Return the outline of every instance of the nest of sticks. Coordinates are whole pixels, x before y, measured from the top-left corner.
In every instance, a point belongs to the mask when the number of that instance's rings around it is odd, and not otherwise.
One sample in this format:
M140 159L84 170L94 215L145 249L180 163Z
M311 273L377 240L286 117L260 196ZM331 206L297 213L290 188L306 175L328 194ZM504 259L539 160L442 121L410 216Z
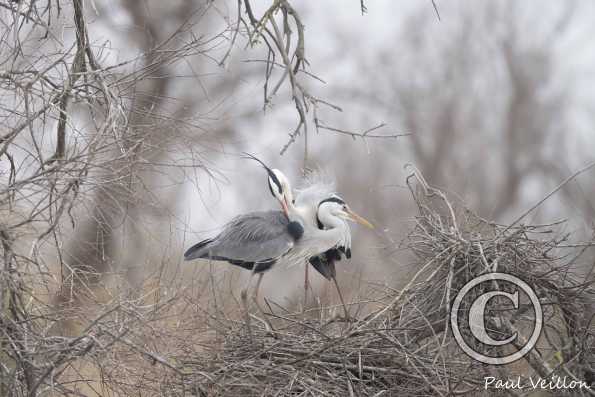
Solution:
M595 334L592 316L584 315L595 299L593 285L583 281L572 271L585 248L568 243L568 236L555 233L559 225L524 225L518 222L508 225L499 225L480 218L438 189L429 186L417 171L408 178L411 195L418 208L415 225L403 244L412 253L414 274L405 287L399 290L388 289L382 298L369 304L369 313L353 322L340 322L324 316L317 318L274 310L270 318L277 332L277 338L272 337L261 322L252 321L252 332L248 335L244 322L212 314L207 327L213 334L208 343L186 344L178 340L180 348L166 356L140 355L151 363L149 370L153 375L144 374L144 384L156 393L164 395L287 396L369 396L476 395L484 392L484 377L540 376L545 379L560 376L593 382ZM485 365L467 356L453 338L449 313L453 300L463 285L479 275L496 271L514 275L533 287L542 305L544 325L538 345L522 359L508 366ZM535 314L522 299L518 310L497 310L510 303L495 297L487 311L486 327L495 339L517 333L519 344L530 335ZM114 360L109 371L117 377L123 362ZM464 298L460 307L468 308L474 297ZM481 346L473 346L488 355L495 353ZM506 290L511 288L503 283L500 288ZM591 393L586 388L576 393Z

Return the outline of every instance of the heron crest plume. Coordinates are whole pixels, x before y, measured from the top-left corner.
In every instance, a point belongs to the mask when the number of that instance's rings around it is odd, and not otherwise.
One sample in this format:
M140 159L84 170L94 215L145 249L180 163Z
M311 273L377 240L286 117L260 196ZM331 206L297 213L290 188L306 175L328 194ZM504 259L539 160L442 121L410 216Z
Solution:
M300 187L296 189L297 194L296 205L311 202L318 203L336 193L336 186L335 179L332 173L326 169L318 168L310 171L305 176L303 182Z

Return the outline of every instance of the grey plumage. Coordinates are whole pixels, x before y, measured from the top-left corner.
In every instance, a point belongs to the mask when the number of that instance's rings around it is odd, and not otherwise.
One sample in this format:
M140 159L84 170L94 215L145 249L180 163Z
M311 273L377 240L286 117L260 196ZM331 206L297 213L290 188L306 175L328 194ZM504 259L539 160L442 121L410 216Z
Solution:
M300 238L303 230L299 224L291 223L282 211L260 211L241 215L230 221L216 237L202 241L189 248L184 255L185 261L199 258L226 261L232 264L257 272L267 271L275 262L287 255L294 246L296 240Z

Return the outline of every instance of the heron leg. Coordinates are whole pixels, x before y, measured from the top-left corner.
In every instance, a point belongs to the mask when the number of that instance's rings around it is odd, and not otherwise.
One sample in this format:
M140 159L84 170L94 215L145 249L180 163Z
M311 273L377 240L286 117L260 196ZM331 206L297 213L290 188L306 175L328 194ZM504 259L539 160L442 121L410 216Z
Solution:
M350 319L350 315L348 311L345 303L340 289L337 281L335 276L332 277L340 299L343 306L345 317L346 320Z
M244 315L249 337L251 341L253 340L251 326L250 321L249 304L248 306L247 292L249 288L254 273L252 273L246 284L242 289L240 293L242 303L244 310Z
M308 297L309 277L309 264L307 261L305 264L305 271L304 290L304 299L302 311L304 313L307 307Z
M252 298L258 309L263 318L264 322L267 332L275 336L274 331L272 325L267 318L265 313L258 301L258 294L261 282L264 275L264 273L258 273L258 279L253 293Z

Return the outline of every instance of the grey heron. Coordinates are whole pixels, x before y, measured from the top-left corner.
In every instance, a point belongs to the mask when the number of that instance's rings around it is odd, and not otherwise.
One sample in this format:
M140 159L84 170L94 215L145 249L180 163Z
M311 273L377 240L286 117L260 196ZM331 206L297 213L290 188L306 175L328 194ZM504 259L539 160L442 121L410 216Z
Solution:
M240 294L250 338L252 338L247 292L254 274L259 276L253 293L252 298L262 316L268 330L272 332L272 327L266 318L264 312L258 302L258 292L264 273L279 261L283 259L288 261L297 260L291 253L296 241L300 239L303 234L303 228L299 222L289 220L286 213L282 211L258 211L238 216L225 225L219 234L214 237L203 240L188 248L184 254L184 260L189 261L195 259L206 259L216 261L224 261L251 271L251 275Z
M289 218L299 218L303 223L304 235L297 245L313 254L305 259L324 277L328 280L333 280L345 312L345 318L349 316L342 294L336 279L335 262L341 260L343 254L348 260L351 256L351 235L349 226L345 221L345 219L357 222L373 229L372 224L349 208L343 199L333 193L334 184L313 179L307 187L299 191L294 201L291 185L287 177L279 169L272 169L259 159L252 155L244 153L247 157L260 163L269 175L268 182L270 191L279 202ZM316 240L318 236L317 230L328 230L331 229L338 231L340 235L333 240L334 244L325 244L323 250ZM304 293L306 302L308 283L308 264L306 263L305 270Z
M319 254L309 258L309 262L325 279L333 281L338 294L341 301L346 319L350 317L338 283L336 277L336 273L335 262L341 260L343 254L347 259L351 259L351 238L350 229L347 223L343 219L351 220L372 228L374 227L365 219L353 212L339 196L333 195L319 203L316 215L316 224L319 229L327 229L336 227L335 222L343 222L344 238L334 246ZM328 214L337 214L341 212L346 214L343 218L329 217ZM305 282L305 287L307 292L308 277L307 273L308 265L306 265Z
M291 193L287 193L291 188L287 179L280 171L271 169L265 166L267 170L269 186L272 194L280 201L283 211L266 211L254 212L238 216L224 226L219 234L214 237L203 240L190 247L184 254L185 260L202 259L227 262L252 271L252 275L241 292L242 301L246 311L247 321L249 327L249 317L247 301L247 292L253 275L259 275L252 297L263 317L264 312L258 303L258 293L264 272L280 262L284 264L303 263L309 259L350 243L350 231L345 219L371 225L363 218L356 214L337 196L328 197L316 204L315 214L324 228L319 228L315 221L303 217L308 213L294 206ZM326 256L316 263L317 269L330 260ZM328 275L334 276L332 271Z

